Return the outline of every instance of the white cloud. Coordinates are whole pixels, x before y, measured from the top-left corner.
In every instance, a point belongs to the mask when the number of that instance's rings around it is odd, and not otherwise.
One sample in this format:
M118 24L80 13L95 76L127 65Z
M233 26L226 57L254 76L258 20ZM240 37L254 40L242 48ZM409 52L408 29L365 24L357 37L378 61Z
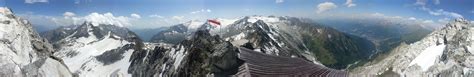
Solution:
M247 8L242 10L246 11L251 11L251 9Z
M440 5L440 0L434 0L434 4L438 5L439 3Z
M275 3L279 4L277 3L283 3L285 1L283 0L275 0Z
M84 17L84 20L90 22L94 25L105 24L120 26L127 26L131 25L129 21L130 19L130 18L123 16L115 16L111 13L110 12L102 14L100 14L95 12L90 14L89 15Z
M187 21L188 17L182 16L167 17L161 16L156 14L147 16L151 18L146 18L144 17L139 19L135 18L133 18L129 15L125 16L115 16L114 14L110 13L91 13L83 16L75 15L70 17L60 16L52 16L36 15L33 13L28 13L24 14L19 14L17 15L27 19L36 26L47 27L67 26L76 25L80 25L84 23L86 21L91 22L96 25L101 24L108 24L125 27L132 28L155 28L174 25Z
M457 13L452 12L448 12L447 15L449 15L453 17L459 18L463 18L463 16Z
M446 11L442 9L436 10L434 11L429 8L427 8L423 6L422 5L421 10L426 11L431 15L437 16L441 16L442 15L447 17L456 18L463 18L463 16L457 13L453 12Z
M177 20L179 21L184 19L184 16L172 16L172 19Z
M71 12L67 12L63 13L63 16L66 17L72 17L76 15L75 13Z
M415 5L422 5L422 6L426 5L427 0L416 0Z
M441 18L443 19L438 19L438 22L443 23L444 23L444 24L449 22L451 20L448 18Z
M316 13L317 12L318 13L322 13L322 12L337 8L337 5L333 4L335 3L329 2L325 2L318 4Z
M31 4L36 3L47 3L49 1L47 0L25 0L25 3Z
M383 17L385 15L377 12L372 14L374 16L378 16Z
M133 12L130 16L134 18L140 18L142 17L138 14L134 13Z
M191 14L204 13L209 13L213 11L209 9L201 9L201 10L190 12Z
M435 22L432 20L426 20L422 22L425 23L430 24Z
M348 7L353 7L357 5L355 4L354 4L352 0L346 0L345 6L346 5Z
M407 19L412 20L416 20L416 18L414 17L410 17Z
M428 11L430 15L433 15L438 16L442 14L440 12Z
M393 16L392 18L398 19L402 19L404 17L398 16Z
M163 16L154 14L153 15L149 15L149 17L156 18L165 18Z
M457 18L463 18L463 16L457 13L445 11L442 9L437 10L435 13L442 14L443 15L452 17ZM430 12L431 12L431 11L430 10Z
M372 13L354 14L346 14L342 13L340 14L336 13L331 16L327 15L318 15L318 18L314 19L317 20L338 19L347 20L357 20L368 21L376 23L385 24L394 24L402 26L410 27L411 26L418 26L422 27L426 29L432 30L441 28L445 25L441 23L431 20L427 20L419 18L411 17L396 16L392 16L381 13ZM434 23L431 23L432 22Z
M430 1L428 0L415 0L417 1L413 4L418 5L425 6L427 3L428 2ZM441 3L440 0L432 0L433 4L437 5Z

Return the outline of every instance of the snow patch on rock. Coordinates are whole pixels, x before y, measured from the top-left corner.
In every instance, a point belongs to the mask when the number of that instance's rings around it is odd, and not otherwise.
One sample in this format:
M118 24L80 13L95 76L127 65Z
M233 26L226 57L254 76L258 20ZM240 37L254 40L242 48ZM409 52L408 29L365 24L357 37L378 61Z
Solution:
M441 56L446 46L446 45L442 44L444 45L431 46L422 51L409 65L410 66L414 65L415 64L416 64L422 68L424 70L422 71L427 71L429 68L430 67L435 64L435 60Z
M40 72L45 76L39 76L42 77L72 77L72 76L68 70L68 68L63 65L59 62L50 58L48 58L44 61L46 62L39 68L40 71L38 72ZM47 75L51 75L52 76L47 76Z
M175 66L174 70L175 69L177 69L183 59L187 52L185 52L185 50L184 46L180 46L179 49L180 50L174 51L175 53L174 54L170 54L170 56L173 56L171 57L175 59L175 60L173 64L173 66Z
M108 65L103 65L103 63L95 59L91 59L82 66L81 69L80 74L81 77L131 77L131 73L130 75L127 71L130 64L129 59L134 50L132 49L125 51L124 56L124 58L118 61Z
M76 39L76 42L72 42L71 46L65 47L61 49L59 54L55 54L61 56L65 63L70 69L70 71L78 73L82 76L88 77L91 76L108 76L109 74L116 73L114 74L120 73L124 75L128 75L127 74L126 70L128 69L128 64L129 66L128 60L130 56L132 51L124 51L126 52L122 55L126 56L122 59L109 65L105 66L104 67L102 62L96 60L95 57L96 56L103 54L105 52L110 50L119 48L131 43L125 40L120 40L113 38L109 38L114 35L109 32L106 36L106 37L100 40L96 39L96 37L90 33L92 35L88 37L87 38L83 37ZM78 53L74 56L70 57L65 56L69 53ZM72 40L74 39L67 38L67 39Z

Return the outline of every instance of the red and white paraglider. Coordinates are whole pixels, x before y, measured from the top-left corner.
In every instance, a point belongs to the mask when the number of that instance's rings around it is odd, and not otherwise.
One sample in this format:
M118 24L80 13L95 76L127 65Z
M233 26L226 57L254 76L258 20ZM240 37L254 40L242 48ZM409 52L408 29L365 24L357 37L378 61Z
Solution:
M209 19L208 21L211 26L216 27L220 26L221 24L218 20L214 19Z
M215 19L208 19L207 23L209 24L205 27L207 28L205 29L210 30L218 27L221 26L221 22Z

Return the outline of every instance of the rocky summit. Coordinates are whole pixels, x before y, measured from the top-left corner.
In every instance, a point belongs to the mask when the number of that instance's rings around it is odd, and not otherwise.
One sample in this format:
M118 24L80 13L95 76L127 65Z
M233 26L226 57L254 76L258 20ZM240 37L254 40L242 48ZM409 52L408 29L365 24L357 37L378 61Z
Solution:
M30 22L14 15L9 8L4 7L0 7L0 50L0 76L9 77L71 77L72 75L71 73L65 65L62 59L58 58L53 55L54 50L51 44L49 44L47 40L40 37L38 33L36 33L32 26Z
M143 76L147 77L152 76L161 76L172 77L176 76L193 77L211 76L211 74L218 75L229 75L234 74L237 72L239 64L243 63L237 56L238 50L230 42L222 40L219 36L212 36L205 30L199 30L194 33L195 35L189 40L185 40L174 46L170 47L156 47L153 51L141 52L135 52L133 55L131 60L132 64L128 70L135 76L141 77Z

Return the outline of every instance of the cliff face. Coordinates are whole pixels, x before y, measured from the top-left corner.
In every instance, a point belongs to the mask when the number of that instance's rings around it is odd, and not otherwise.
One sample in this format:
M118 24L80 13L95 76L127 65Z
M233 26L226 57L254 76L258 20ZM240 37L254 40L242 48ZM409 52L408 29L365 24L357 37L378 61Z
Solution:
M0 58L0 70L1 68L0 74L1 76L14 77L31 77L35 76L46 77L57 77L61 76L66 77L71 77L71 74L66 66L63 64L61 59L57 58L52 55L54 50L51 44L48 43L46 39L42 39L33 29L31 25L28 21L15 16L11 11L11 10L5 7L0 7L0 42Z

